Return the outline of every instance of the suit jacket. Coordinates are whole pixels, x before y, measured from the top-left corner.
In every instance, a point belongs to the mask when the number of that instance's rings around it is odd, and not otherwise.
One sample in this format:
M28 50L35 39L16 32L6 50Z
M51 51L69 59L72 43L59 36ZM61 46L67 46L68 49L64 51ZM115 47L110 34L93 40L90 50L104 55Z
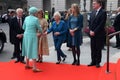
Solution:
M95 34L94 38L95 37L103 39L101 38L104 37L106 35L105 28L106 21L107 17L106 11L101 8L96 16L95 17L96 12L94 11L93 10L90 16L90 20L89 25L90 30L94 32Z
M10 41L13 45L14 44L20 40L16 37L18 35L16 34L21 34L25 31L21 28L23 27L20 27L18 21L17 17L15 17L11 20L10 27ZM23 26L24 18L24 17L22 17L22 24Z
M58 26L57 25L56 21L53 22L51 28L49 28L47 32L49 32L47 33L53 32L53 37L55 39L59 39L63 41L61 42L64 42L66 38L67 27L64 21L61 20ZM60 32L60 35L56 36L54 34L56 32Z
M119 13L116 17L113 25L116 31L120 31L120 15Z

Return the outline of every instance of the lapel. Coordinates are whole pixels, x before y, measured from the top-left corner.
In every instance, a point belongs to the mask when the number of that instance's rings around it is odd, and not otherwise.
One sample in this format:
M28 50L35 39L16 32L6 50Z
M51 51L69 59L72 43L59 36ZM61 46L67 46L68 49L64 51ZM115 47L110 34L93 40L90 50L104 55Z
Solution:
M94 11L92 16L93 22L98 18L102 10L102 7L97 14L97 16L95 11Z
M22 17L22 26L24 22L24 19L26 18Z
M18 20L16 16L15 18L16 24L16 26L19 26Z
M100 14L102 10L103 9L100 9L95 18L97 18Z

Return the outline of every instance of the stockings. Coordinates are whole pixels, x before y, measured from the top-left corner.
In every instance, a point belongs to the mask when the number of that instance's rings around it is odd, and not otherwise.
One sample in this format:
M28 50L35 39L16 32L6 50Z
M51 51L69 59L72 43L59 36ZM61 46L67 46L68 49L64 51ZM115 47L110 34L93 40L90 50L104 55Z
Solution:
M74 62L72 63L76 63L76 61L79 65L80 61L80 47L78 47L72 46L72 51ZM76 57L77 55L77 59Z

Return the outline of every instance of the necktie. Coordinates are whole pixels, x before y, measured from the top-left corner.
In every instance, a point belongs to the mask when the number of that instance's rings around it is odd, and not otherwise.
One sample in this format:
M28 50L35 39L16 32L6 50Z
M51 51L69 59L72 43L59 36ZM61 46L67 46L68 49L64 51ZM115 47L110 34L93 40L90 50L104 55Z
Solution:
M94 16L96 16L97 10L94 12Z
M98 13L98 12L97 10L96 13L96 17Z
M21 19L19 17L18 22L21 29L22 24L21 26Z

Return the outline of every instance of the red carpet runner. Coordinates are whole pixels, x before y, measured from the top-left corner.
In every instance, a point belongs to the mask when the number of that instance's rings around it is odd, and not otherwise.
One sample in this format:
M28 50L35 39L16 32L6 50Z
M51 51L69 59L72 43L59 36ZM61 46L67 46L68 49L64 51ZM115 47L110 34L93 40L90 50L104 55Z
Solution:
M116 80L120 80L120 60L119 60L117 65L116 74Z
M0 62L0 80L116 80L114 75L115 71L116 67L115 69L115 64L111 64L111 65L110 69L112 70L112 74L107 75L105 74L105 70L106 66L104 66L100 68L96 68L95 66L93 67L88 67L83 65L79 66L73 66L69 64L63 64L57 65L54 63L37 63L37 65L41 70L42 68L43 72L35 73L31 71L33 70L25 70L24 65L20 63L15 63L12 61L10 62Z

